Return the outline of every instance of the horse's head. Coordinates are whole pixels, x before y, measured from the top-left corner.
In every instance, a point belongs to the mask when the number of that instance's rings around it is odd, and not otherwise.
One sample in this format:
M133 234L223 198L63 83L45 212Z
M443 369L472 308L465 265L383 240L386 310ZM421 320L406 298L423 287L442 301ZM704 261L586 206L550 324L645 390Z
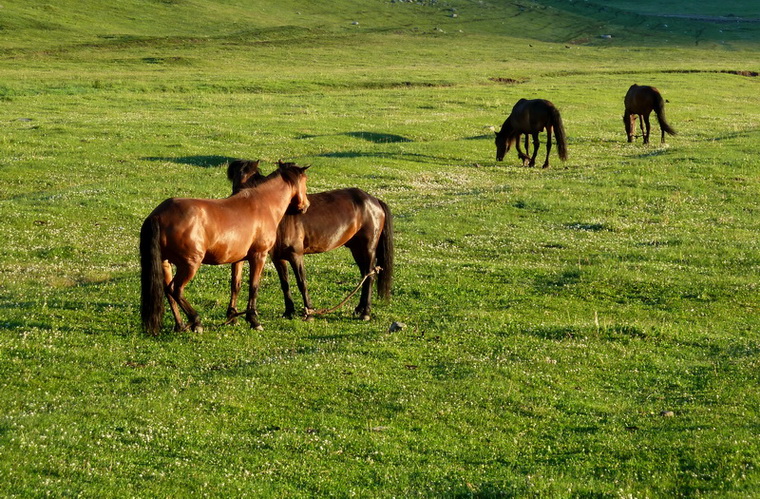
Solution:
M495 132L495 143L497 151L496 156L496 161L502 161L507 152L509 151L514 142L514 138L511 133L512 129L511 125L506 121L499 132Z
M243 189L257 185L266 178L259 170L260 159L255 161L238 159L229 163L227 171L227 175L232 184L232 195Z
M299 213L306 213L310 203L307 196L307 190L306 186L307 176L305 172L310 166L301 167L293 163L284 163L278 160L278 168L283 178L287 180L293 187L293 196L287 211L288 214Z
M496 150L496 161L502 161L508 150L509 146L506 135L499 132L495 132L496 134L495 140Z

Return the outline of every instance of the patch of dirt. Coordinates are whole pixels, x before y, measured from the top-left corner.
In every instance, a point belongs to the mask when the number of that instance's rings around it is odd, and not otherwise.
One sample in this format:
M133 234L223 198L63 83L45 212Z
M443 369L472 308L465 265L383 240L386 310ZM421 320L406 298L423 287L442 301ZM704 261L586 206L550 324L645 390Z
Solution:
M506 84L521 84L526 82L528 80L520 80L511 78L501 77L492 77L488 79L494 82Z

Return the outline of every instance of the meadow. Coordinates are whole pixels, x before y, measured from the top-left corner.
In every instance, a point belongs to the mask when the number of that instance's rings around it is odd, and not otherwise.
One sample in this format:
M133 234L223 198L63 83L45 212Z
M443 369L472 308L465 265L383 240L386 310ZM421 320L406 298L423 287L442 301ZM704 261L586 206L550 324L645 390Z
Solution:
M26 2L6 0L0 9L0 416L0 490L9 497L66 496L531 496L568 497L751 496L760 494L760 316L760 165L760 82L760 23L716 23L684 18L653 19L646 14L695 14L692 2L640 2L634 13L622 2L381 1L273 2L162 0ZM357 321L347 308L309 322L281 319L283 305L276 274L268 262L259 302L263 331L224 325L230 268L204 266L186 291L204 321L205 333L172 333L169 314L160 337L145 336L139 324L138 234L146 214L167 197L225 197L231 190L224 167L233 158L261 159L267 172L279 158L309 165L309 191L358 186L389 203L395 218L396 269L392 300L374 302L372 322ZM550 99L560 109L569 138L569 159L546 170L521 167L514 151L496 163L493 134L521 97ZM655 123L650 146L625 141L622 98L631 83L656 85L665 96L668 120L680 134L661 144ZM347 249L306 257L309 287L316 307L334 305L360 280ZM710 8L710 16L759 17L753 2L730 1ZM400 331L388 331L394 320L407 325Z

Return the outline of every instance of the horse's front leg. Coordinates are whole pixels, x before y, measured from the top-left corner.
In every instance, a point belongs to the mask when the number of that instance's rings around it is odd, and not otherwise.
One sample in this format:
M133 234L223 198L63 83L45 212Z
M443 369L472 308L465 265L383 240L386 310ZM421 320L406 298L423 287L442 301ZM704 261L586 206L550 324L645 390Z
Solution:
M529 134L524 134L525 149L525 153L521 150L519 136L515 143L518 154L518 158L519 158L525 167L530 157L526 154L529 149Z
M549 167L550 156L550 152L552 147L552 130L551 126L546 128L547 133L546 152L546 158L544 163L542 167L544 169Z
M236 307L237 301L241 286L243 267L245 262L242 261L236 262L231 265L231 280L230 289L231 293L229 305L227 311L227 324L236 324L237 322L238 311Z
M288 279L288 275L287 260L273 257L273 263L278 274L279 279L284 298L285 308L283 315L284 318L292 319L295 313L295 306L290 291Z
M639 122L643 140L643 144L649 144L649 134L650 130L649 117L648 115L639 115Z
M246 318L249 323L251 328L257 330L264 330L258 319L257 302L258 292L262 273L267 254L265 251L260 253L255 253L249 257L250 273L249 299L246 314Z
M297 285L302 297L305 309L304 313L305 317L309 317L314 310L312 304L308 291L305 274L305 269L303 261L303 254L293 254L290 262L296 278Z
M531 167L535 167L535 158L536 160L538 150L540 146L539 133L537 132L532 133L533 139L533 151L532 156L530 159L529 166Z

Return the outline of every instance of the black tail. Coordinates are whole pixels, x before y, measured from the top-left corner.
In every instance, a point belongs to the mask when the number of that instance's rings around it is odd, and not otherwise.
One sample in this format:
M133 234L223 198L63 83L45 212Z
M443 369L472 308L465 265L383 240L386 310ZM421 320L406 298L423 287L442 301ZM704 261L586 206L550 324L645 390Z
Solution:
M558 108L552 107L551 113L552 111L553 129L555 134L558 150L559 158L564 161L568 158L567 145L567 139L562 120Z
M388 206L385 202L378 200L385 214L385 219L383 229L378 244L376 256L376 264L382 268L377 280L377 291L380 296L385 299L390 299L393 275L394 253L394 247L393 220L391 212Z
M164 310L164 290L163 273L159 242L160 228L156 217L148 217L141 227L140 240L141 280L141 315L143 327L146 333L156 335L160 332Z
M654 104L654 111L656 114L661 130L671 135L676 135L677 133L669 124L666 120L664 110L665 101L661 95L657 93Z

